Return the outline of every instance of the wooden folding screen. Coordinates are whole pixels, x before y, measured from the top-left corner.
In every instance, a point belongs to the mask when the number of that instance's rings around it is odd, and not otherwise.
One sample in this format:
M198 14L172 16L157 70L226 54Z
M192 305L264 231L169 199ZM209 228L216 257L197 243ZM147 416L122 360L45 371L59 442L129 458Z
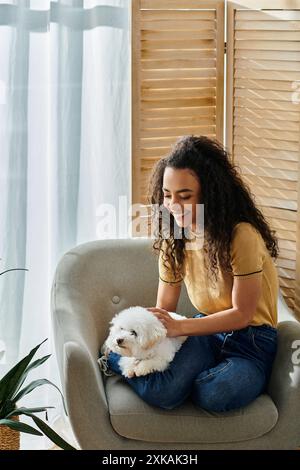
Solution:
M300 91L300 1L274 0L243 0L235 2L228 2L227 57L227 75L226 144L236 164L241 168L244 179L249 185L259 206L279 238L280 256L277 262L281 289L288 305L300 316L300 298L299 294L300 278L300 196L299 159L300 121L299 105Z

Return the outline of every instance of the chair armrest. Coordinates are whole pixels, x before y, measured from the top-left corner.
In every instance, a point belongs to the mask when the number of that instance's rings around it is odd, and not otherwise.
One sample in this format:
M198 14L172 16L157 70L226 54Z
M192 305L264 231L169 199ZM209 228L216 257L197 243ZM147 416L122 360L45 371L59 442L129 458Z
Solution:
M299 427L300 418L300 352L297 356L296 346L299 351L300 343L300 323L292 321L285 321L278 324L278 348L271 375L268 387L268 392L277 407L279 415L279 425L284 429L285 423L289 429L294 428L296 434L298 431L300 445L300 425Z
M111 444L117 437L111 426L108 408L102 376L97 363L83 344L69 341L64 346L65 391L70 421L76 438L79 444L82 449L98 449L100 440L102 448L110 448Z

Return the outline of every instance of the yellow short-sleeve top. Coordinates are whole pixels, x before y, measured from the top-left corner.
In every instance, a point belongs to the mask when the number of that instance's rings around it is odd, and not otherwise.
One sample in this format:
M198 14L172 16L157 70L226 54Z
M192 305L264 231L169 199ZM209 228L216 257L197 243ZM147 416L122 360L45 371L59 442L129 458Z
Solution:
M267 324L277 327L277 301L279 289L277 269L261 235L254 226L246 222L241 222L234 227L230 251L232 272L225 272L219 269L217 282L212 282L208 276L204 262L203 249L199 248L185 251L184 267L178 273L175 278L171 269L165 260L166 268L163 264L161 251L159 257L159 276L162 281L171 284L184 282L190 299L195 308L202 313L209 314L232 308L232 296L233 278L245 279L260 276L262 280L262 293L254 316L250 324L255 326L263 324ZM198 242L195 237L189 243Z

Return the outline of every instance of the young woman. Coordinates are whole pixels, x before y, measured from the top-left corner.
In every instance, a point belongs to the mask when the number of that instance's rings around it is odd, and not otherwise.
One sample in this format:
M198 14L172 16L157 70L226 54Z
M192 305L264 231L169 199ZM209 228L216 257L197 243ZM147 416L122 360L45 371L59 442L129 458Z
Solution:
M166 409L171 409L181 404L190 395L195 404L209 411L225 411L245 406L265 391L270 375L277 345L277 307L278 285L277 271L273 261L278 255L277 241L262 214L256 206L249 190L230 161L225 150L218 142L205 137L185 136L174 145L169 155L158 162L151 177L151 203L162 207L159 227L153 248L159 252L159 283L156 307L148 308L166 327L168 336L188 335L187 339L166 371L153 373L146 376L125 379L146 403ZM190 299L198 312L193 318L174 321L167 312L176 310L183 280ZM118 364L120 356L111 352L108 357L108 365L112 371L121 374ZM171 222L167 239L163 237L165 231L163 214L166 210ZM204 209L204 229L201 233L198 217L200 206Z

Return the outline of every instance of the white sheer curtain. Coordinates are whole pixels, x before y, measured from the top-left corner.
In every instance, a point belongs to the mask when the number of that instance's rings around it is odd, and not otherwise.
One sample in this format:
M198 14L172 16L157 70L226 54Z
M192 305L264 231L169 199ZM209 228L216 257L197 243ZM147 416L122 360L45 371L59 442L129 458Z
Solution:
M130 187L130 0L0 0L0 168L1 172L0 221L0 271L17 267L28 268L28 272L14 271L0 277L0 349L6 349L0 364L0 376L33 347L45 338L50 338L39 354L53 353L52 358L31 377L47 378L60 385L53 349L50 312L50 291L55 267L62 254L74 245L101 237L97 227L97 209L101 203L111 203L118 207L118 196L126 196L129 202ZM34 392L26 404L57 406L52 418L61 412L60 400L56 391L44 386ZM34 446L42 449L41 438L36 438Z

